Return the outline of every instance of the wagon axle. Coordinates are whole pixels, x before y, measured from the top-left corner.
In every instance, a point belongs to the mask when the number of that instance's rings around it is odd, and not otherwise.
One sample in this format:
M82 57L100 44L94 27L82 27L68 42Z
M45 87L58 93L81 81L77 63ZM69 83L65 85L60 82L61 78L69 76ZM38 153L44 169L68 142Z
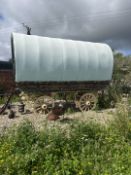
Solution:
M31 103L33 103L33 110L35 113L44 114L48 114L51 112L56 110L56 111L60 109L61 110L65 112L68 108L73 108L78 109L83 112L86 111L94 109L96 105L97 100L96 96L92 93L81 93L81 96L80 94L75 97L74 96L74 101L63 100L57 99L56 101L53 97L46 95L38 97ZM6 108L10 105L11 109L12 108L15 106L19 107L18 108L18 111L22 113L23 111L24 113L24 108L26 108L26 105L28 106L29 110L32 108L30 105L30 108L27 104L29 104L29 99L30 97L26 94L24 94L24 96L22 92L22 96L20 94L21 99L20 103L16 105L10 104L9 105L11 98L10 96L6 103L3 107L3 112L1 109L1 114L3 113Z

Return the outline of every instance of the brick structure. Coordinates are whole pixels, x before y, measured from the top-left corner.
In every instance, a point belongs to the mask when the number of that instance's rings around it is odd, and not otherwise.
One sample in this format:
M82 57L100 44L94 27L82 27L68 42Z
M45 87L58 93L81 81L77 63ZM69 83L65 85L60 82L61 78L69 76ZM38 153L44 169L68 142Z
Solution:
M3 70L5 69L2 70L1 68L0 73L0 91L8 92L14 88L15 87L15 83L13 79L13 74L12 70Z

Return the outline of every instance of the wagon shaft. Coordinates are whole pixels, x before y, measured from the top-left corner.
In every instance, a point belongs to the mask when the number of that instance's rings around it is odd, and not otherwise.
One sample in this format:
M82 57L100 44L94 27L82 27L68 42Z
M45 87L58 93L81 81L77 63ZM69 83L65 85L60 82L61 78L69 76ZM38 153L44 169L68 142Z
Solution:
M0 115L2 115L5 111L8 106L11 99L14 94L15 93L11 93L7 99L7 100L0 110Z

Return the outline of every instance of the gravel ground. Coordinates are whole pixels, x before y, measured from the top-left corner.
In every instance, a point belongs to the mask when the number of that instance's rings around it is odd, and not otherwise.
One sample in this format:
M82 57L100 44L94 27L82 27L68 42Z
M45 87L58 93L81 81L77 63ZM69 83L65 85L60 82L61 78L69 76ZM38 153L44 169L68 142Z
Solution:
M98 112L94 111L83 112L77 112L70 114L64 114L64 120L62 115L60 118L60 120L54 121L48 121L47 119L47 115L32 113L34 112L25 112L25 114L21 114L15 110L16 112L16 117L12 119L9 119L8 116L8 112L7 110L7 114L3 115L0 116L0 133L5 131L6 129L14 126L14 125L18 126L19 124L25 120L30 120L35 127L35 128L39 130L43 129L44 125L46 124L50 126L55 125L62 125L62 127L67 127L68 123L77 120L89 122L90 121L97 122L102 124L106 124L111 121L113 120L113 114L114 114L116 110L114 109L107 109L109 110L97 111Z

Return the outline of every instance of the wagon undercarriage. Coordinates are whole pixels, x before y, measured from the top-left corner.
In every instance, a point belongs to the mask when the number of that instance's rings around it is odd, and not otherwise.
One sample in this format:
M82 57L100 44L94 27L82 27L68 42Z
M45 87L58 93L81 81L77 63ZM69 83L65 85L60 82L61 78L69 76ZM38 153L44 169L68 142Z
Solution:
M84 82L60 83L52 82L50 83L21 83L17 84L17 87L21 87L22 91L23 92L19 94L20 98L20 102L21 104L25 104L25 108L32 111L33 112L42 114L46 114L50 113L53 109L61 109L65 111L69 108L74 108L80 111L88 111L96 108L98 91L102 91L109 83L110 82ZM6 109L10 103L11 97L13 96L14 92L9 96L9 98L1 109L0 114L2 114ZM18 95L18 91L17 89L17 93Z

